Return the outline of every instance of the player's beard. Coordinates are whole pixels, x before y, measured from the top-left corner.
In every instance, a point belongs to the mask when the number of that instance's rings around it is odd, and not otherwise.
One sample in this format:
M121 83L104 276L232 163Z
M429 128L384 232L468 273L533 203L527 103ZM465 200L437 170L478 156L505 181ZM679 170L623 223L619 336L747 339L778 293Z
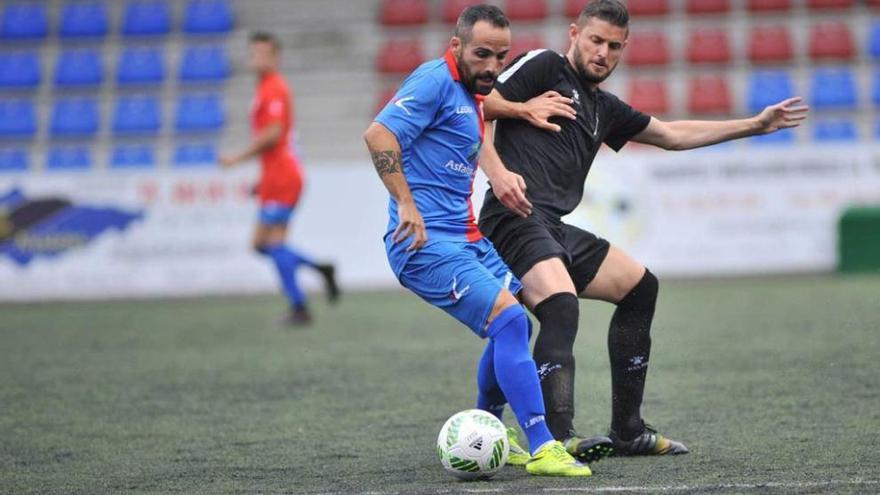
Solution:
M608 71L603 75L596 74L596 73L588 69L588 63L585 62L580 52L575 48L573 51L573 59L575 67L580 77L588 83L598 85L610 76L615 67L613 66L608 66Z
M498 75L490 71L486 71L481 73L473 74L460 57L457 61L462 83L471 94L488 95L492 90ZM476 84L481 78L485 84L482 85Z

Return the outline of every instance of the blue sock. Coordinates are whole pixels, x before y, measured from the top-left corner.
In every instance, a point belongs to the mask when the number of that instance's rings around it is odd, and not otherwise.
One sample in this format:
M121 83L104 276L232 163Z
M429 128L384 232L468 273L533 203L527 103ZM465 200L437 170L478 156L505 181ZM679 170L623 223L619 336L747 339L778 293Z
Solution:
M507 401L499 386L495 375L494 360L494 356L495 348L494 341L490 339L483 353L478 365L477 376L477 380L478 390L476 408L487 411L496 416L499 420L503 420L503 413L505 405Z
M504 309L490 324L487 333L494 342L494 365L496 378L516 417L528 440L530 450L532 454L542 445L553 440L545 421L545 408L535 363L529 352L529 320L522 307L517 305Z
M288 300L293 307L299 309L305 308L306 302L306 297L298 285L295 274L297 268L301 262L299 257L291 250L281 243L277 245L267 246L259 251L272 258L279 276L284 292Z
M291 247L287 247L288 251L296 258L296 264L298 265L303 264L309 267L313 268L317 268L317 263L310 257L304 254L303 252Z

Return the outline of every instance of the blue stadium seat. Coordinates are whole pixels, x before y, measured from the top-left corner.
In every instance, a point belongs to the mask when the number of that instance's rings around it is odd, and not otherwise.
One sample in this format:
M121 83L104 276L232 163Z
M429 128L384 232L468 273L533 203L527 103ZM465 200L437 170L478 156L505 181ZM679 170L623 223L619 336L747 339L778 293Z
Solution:
M813 122L813 137L815 141L822 142L853 142L859 139L857 126L854 121L846 119L824 119Z
M41 75L39 56L35 51L23 51L21 52L0 52L0 87L5 88L35 88L40 85Z
M873 59L880 59L880 20L876 20L871 24L868 40L867 54L868 52Z
M855 110L857 103L857 93L855 76L851 68L821 68L814 71L812 77L812 104L816 110L838 109Z
M155 165L155 155L153 146L146 144L117 144L112 149L109 163L111 168L124 169L134 169L153 168Z
M106 4L102 1L78 1L67 2L61 9L59 34L61 38L93 38L106 36L108 29L108 17Z
M185 10L183 26L184 33L193 34L211 34L226 33L232 30L234 22L234 17L231 4L228 0L189 0Z
M872 100L875 105L880 107L880 67L876 67L873 74L872 91Z
M173 162L175 166L183 167L196 166L214 166L217 162L217 155L215 146L211 143L184 143L177 146L175 150Z
M55 79L55 84L62 87L79 86L97 86L101 84L104 78L103 63L100 53L95 49L70 49L61 51L56 62Z
M175 129L182 132L208 132L220 130L225 124L225 119L220 94L197 94L183 95L178 99Z
M171 23L171 12L167 1L163 0L129 0L125 8L122 30L123 35L128 36L151 36L169 34Z
M121 54L117 68L116 80L119 85L152 85L159 84L165 79L165 66L164 55L161 49L156 47L143 47L133 48L125 48Z
M768 106L795 95L794 84L791 76L788 72L779 70L766 70L764 71L757 71L751 74L748 85L747 105L750 112L758 112Z
M27 150L23 148L9 148L7 149L0 149L0 173L9 172L26 171L29 166L29 155Z
M15 2L6 4L2 14L2 21L0 21L0 38L7 40L29 40L46 38L48 31L48 26L45 2L31 1L29 2Z
M766 146L770 145L775 146L784 146L793 145L796 139L795 130L790 128L788 129L783 129L774 133L755 136L749 139L750 144L755 145Z
M149 135L158 133L161 126L161 110L159 100L154 96L124 96L117 100L114 112L113 129L114 133L123 134L142 134Z
M879 119L875 122L874 131L874 138L880 140L880 119Z
M36 133L37 125L36 109L33 101L25 99L7 99L5 100L0 100L0 138L30 138Z
M99 126L99 106L94 98L67 98L58 100L54 104L50 130L53 137L92 137L97 133Z
M47 170L54 171L63 171L86 170L92 167L92 157L90 148L84 145L72 145L56 146L49 148L46 164Z
M211 82L222 81L229 77L231 71L229 57L224 46L220 45L205 45L203 46L187 46L182 56L178 73L181 81L188 82Z

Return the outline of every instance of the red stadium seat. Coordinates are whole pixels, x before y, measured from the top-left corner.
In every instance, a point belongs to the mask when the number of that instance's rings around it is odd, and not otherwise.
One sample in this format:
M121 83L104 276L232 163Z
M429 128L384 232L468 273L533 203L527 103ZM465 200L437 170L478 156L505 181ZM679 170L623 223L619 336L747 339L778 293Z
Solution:
M688 42L688 61L695 64L716 63L725 63L730 61L731 57L731 53L730 44L726 30L722 29L705 29L692 32Z
M376 104L374 110L373 115L377 115L378 113L382 111L387 104L394 96L398 89L397 85L396 86L388 87L381 91L377 96Z
M631 34L628 44L624 52L625 64L636 66L651 66L666 65L669 61L669 55L668 42L665 33L661 31L654 32L644 32Z
M749 11L756 12L781 11L786 11L791 9L791 0L748 0L747 7Z
M687 13L692 14L711 14L726 13L730 11L730 7L729 0L688 0L686 6Z
M628 89L627 103L636 109L644 113L652 115L661 115L669 112L668 88L665 80L656 78L633 78L629 80Z
M791 36L787 27L783 25L778 25L774 26L762 26L753 28L749 36L748 57L750 61L757 63L769 63L786 62L791 61L793 54Z
M659 16L669 14L669 8L667 0L628 0L627 5L630 15L635 16Z
M507 59L508 62L513 60L517 55L539 48L546 48L545 39L541 34L525 34L521 35L513 36L512 44Z
M701 75L690 79L688 108L689 112L696 114L729 114L732 108L730 92L727 82L722 76L714 75Z
M565 7L565 16L572 19L578 17L580 13L590 0L566 0Z
M809 0L808 5L810 9L819 10L842 9L847 9L852 7L856 4L854 0Z
M845 22L837 21L826 21L813 25L810 32L809 49L810 58L818 60L822 59L845 60L852 59L855 54L855 46L852 32L849 27Z
M543 20L547 15L547 7L546 0L506 0L504 7L504 11L509 19L516 21Z
M418 25L427 23L428 19L428 5L427 0L383 0L381 10L380 21L383 25L392 26Z
M379 72L394 74L405 74L410 72L420 65L424 60L424 52L420 39L397 39L386 41L381 48L377 58L377 68Z
M456 23L459 16L464 9L472 5L482 4L486 2L479 0L444 0L442 7L442 18L445 23Z
M866 4L869 6L877 8L880 8L880 0L866 0Z

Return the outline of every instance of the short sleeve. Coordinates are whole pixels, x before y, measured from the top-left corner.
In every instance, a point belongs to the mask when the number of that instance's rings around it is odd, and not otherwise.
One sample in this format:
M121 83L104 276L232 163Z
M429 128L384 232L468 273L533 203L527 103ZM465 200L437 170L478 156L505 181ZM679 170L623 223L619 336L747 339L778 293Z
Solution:
M260 108L266 126L274 123L285 123L288 110L288 98L284 91L272 88L261 95Z
M508 67L502 71L497 80L495 87L506 100L520 102L526 101L533 97L544 93L552 88L559 73L558 69L562 60L560 55L550 50L544 49L540 49L527 52L514 59Z
M613 116L611 126L608 133L605 138L604 142L615 151L619 151L632 138L644 130L649 124L651 117L634 109L630 106L613 95L605 93L607 97L608 113Z
M411 75L401 86L395 95L377 116L375 120L395 135L401 147L408 147L433 121L440 107L443 93L442 83L428 74Z

